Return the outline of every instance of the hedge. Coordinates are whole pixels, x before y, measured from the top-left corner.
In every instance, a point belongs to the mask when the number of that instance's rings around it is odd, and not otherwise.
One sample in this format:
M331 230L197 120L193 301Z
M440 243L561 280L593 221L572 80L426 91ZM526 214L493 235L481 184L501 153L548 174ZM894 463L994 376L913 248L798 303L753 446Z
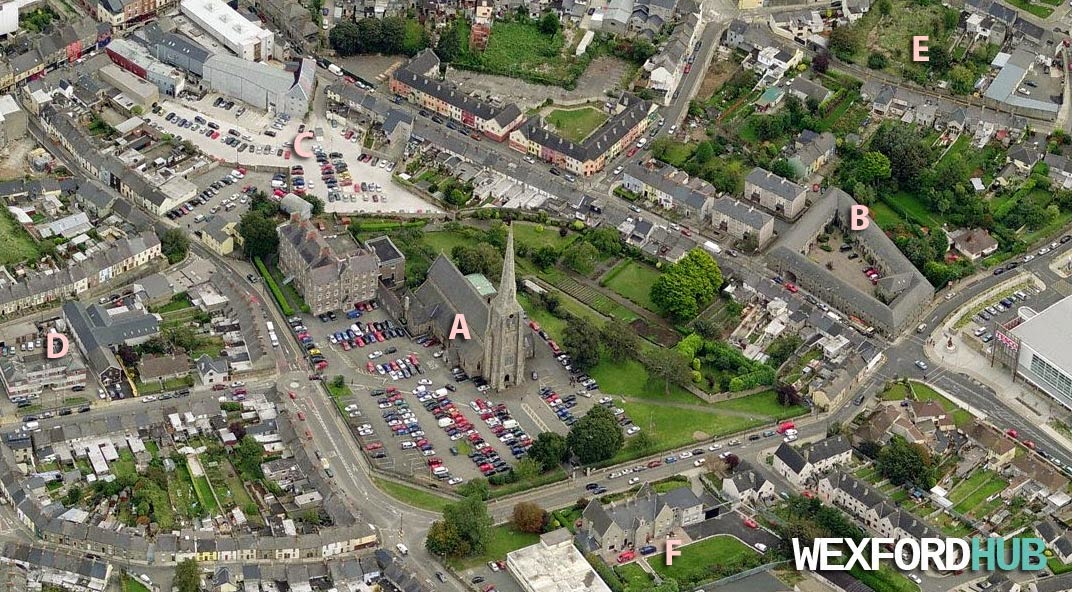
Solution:
M275 300L280 307L283 314L287 316L291 316L295 313L284 296L282 292L260 258L256 257L254 260L256 266L263 279L268 286Z

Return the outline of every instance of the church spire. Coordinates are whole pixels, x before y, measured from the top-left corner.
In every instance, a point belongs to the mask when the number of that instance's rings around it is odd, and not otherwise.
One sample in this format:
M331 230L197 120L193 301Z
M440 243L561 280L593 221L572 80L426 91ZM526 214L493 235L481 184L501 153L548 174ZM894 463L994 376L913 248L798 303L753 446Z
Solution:
M512 226L508 227L508 233L502 273L497 293L492 302L492 307L501 310L510 310L516 306L516 284L514 254L514 248Z

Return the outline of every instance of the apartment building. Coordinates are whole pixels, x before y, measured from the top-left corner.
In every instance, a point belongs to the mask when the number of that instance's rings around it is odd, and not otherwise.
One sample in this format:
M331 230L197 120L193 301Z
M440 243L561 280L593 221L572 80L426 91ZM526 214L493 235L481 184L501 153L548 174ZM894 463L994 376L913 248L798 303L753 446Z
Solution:
M803 211L806 205L806 188L757 166L748 175L745 180L744 200L757 204L778 216L788 219L794 219Z
M785 442L780 445L774 455L772 468L799 488L814 476L841 465L850 460L852 455L852 449L848 440L839 435L797 449Z
M364 249L347 234L324 236L312 223L302 220L293 220L277 228L280 239L279 254L280 268L310 307L312 314L320 314L332 310L344 310L352 307L354 302L370 300L375 297L378 284L379 262L375 253Z

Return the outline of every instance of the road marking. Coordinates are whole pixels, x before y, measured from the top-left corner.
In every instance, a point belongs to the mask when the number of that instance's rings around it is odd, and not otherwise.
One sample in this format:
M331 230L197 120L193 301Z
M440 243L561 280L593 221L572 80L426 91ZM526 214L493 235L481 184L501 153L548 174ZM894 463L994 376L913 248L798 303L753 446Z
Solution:
M551 431L543 420L537 416L534 410L526 403L522 403L521 406L525 412L542 431L547 432Z

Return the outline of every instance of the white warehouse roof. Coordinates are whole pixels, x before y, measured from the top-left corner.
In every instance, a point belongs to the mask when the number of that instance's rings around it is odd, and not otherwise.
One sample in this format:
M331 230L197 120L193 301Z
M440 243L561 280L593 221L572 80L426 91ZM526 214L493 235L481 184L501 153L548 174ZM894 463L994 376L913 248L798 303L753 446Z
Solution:
M233 9L222 0L182 0L181 4L183 11L189 13L204 26L210 28L213 34L222 37L226 37L232 44L241 45L256 41L272 33L252 23Z

